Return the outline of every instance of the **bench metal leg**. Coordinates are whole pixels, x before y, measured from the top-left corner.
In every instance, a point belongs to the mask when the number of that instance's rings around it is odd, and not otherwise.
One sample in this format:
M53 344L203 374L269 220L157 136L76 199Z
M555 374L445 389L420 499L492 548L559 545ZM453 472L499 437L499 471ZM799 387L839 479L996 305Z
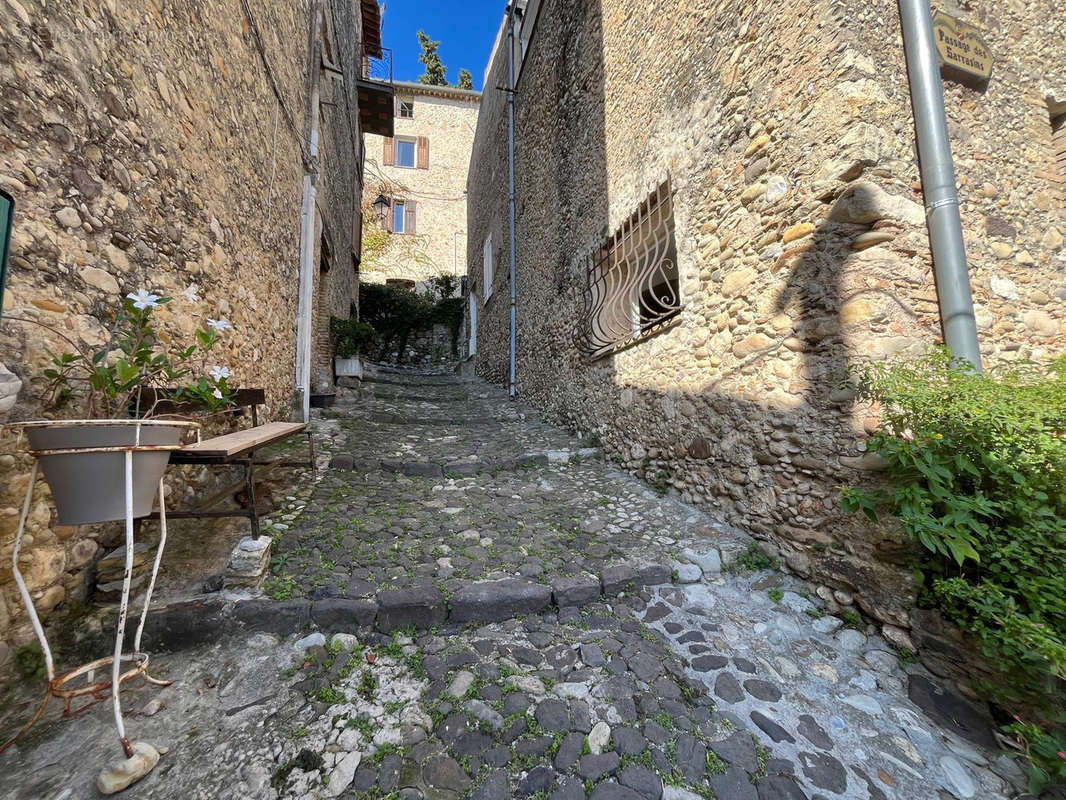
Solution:
M256 505L254 486L254 459L251 455L248 459L242 462L245 467L246 490L249 504L249 516L253 538L258 539L260 535L260 529Z

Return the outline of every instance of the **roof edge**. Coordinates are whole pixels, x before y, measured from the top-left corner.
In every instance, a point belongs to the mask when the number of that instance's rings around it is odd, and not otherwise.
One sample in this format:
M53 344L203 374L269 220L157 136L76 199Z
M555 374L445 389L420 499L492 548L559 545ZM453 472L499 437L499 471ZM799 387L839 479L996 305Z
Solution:
M394 81L393 85L396 90L409 93L469 100L481 100L482 92L475 90L467 90L449 86L430 85L417 82L399 81Z

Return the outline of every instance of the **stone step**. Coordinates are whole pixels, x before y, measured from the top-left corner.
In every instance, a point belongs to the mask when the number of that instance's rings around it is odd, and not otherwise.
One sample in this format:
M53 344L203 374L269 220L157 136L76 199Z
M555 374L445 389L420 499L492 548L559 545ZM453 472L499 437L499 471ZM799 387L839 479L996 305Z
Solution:
M346 632L376 630L382 634L409 627L425 630L449 623L463 624L497 622L543 611L549 608L574 609L641 589L671 583L673 564L633 563L607 566L597 575L586 574L558 577L549 584L514 578L466 583L447 599L437 586L430 585L384 590L363 597L333 597L276 601L265 598L254 598L231 603L223 599L187 601L158 608L151 611L145 631L147 649L179 649L212 640L236 628L287 635L314 627L331 632Z

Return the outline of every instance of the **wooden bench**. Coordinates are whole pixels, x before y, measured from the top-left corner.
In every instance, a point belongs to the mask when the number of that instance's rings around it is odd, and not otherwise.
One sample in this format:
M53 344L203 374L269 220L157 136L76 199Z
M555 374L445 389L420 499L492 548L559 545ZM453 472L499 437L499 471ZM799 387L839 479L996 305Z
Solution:
M247 517L250 521L253 537L258 538L260 533L254 486L254 466L294 466L315 468L313 438L305 423L275 422L258 424L257 406L265 401L265 391L261 389L241 389L235 395L234 400L236 407L251 407L253 427L190 444L171 452L170 463L224 466L239 465L243 467L243 474L240 479L219 490L189 510L167 511L167 519L241 517ZM255 454L257 450L284 440L299 433L304 433L308 438L309 455L307 461L296 461L283 458L256 461ZM211 510L216 505L242 488L246 491L247 497L247 508ZM158 512L153 512L147 519L158 519Z

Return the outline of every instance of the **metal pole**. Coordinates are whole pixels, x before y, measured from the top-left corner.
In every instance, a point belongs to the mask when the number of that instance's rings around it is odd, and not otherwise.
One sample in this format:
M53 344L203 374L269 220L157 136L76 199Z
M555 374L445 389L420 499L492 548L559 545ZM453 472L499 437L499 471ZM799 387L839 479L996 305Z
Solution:
M301 213L299 277L297 324L296 383L302 393L300 414L303 422L309 422L309 405L311 389L312 324L314 310L314 241L317 182L317 164L319 129L319 103L320 97L316 31L315 23L318 18L318 2L312 2L310 12L309 52L311 56L310 61L309 124L308 134L310 158L303 177L303 193Z
M982 369L950 143L948 135L943 95L930 12L927 0L898 0L898 4L910 89L920 173L925 203L927 224L934 265L934 273L944 342L956 357L969 361L977 371Z
M515 59L514 24L515 1L512 0L508 9L508 116L509 126L508 131L509 183L510 291L510 309L509 394L512 399L516 397L516 236L515 183Z
M126 524L125 529L125 562L115 644L111 667L111 694L113 715L120 741L127 759L132 758L134 751L126 735L120 700L121 682L121 668L124 634L128 608L132 573L134 540L133 525L133 448L126 450L124 459Z

